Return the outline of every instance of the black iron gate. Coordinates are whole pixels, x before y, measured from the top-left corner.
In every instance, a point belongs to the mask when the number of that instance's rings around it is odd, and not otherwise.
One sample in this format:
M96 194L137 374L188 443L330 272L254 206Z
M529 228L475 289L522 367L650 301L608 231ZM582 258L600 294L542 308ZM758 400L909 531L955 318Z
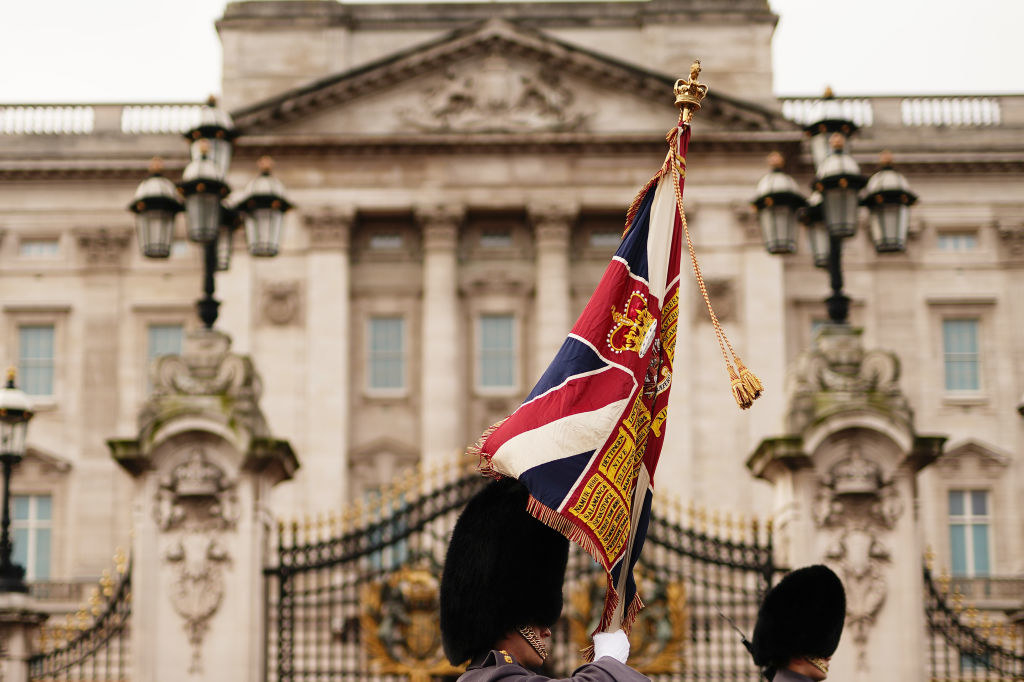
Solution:
M437 588L448 537L460 508L486 481L474 473L432 484L410 479L343 517L280 526L276 566L265 569L268 619L265 679L269 682L348 680L426 682L459 674L443 657L437 620ZM680 509L659 512L657 503L649 528L646 547L636 574L641 594L647 604L633 628L630 664L658 680L757 680L758 672L723 614L748 633L752 630L759 601L774 572L770 528ZM550 672L564 677L577 665L603 603L604 575L590 557L574 548L567 573L565 610L555 632Z

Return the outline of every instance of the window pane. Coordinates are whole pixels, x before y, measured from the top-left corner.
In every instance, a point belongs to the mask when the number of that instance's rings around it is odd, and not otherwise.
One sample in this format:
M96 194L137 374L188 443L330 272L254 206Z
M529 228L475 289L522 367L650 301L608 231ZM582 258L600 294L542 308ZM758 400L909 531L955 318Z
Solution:
M43 521L50 521L52 512L52 500L50 495L42 495L40 496L36 496L36 519Z
M597 248L608 248L613 249L617 248L621 241L621 232L605 231L594 231L589 236L589 246Z
M510 232L506 230L490 230L482 233L480 240L481 247L486 248L509 248L512 244L512 236Z
M980 385L978 329L978 319L949 319L943 321L943 341L945 372L945 386L947 390L978 390Z
M28 240L22 240L19 245L19 255L25 257L39 257L43 258L56 256L59 252L59 244L57 239L30 239Z
M988 524L974 524L971 529L973 557L973 575L978 576L985 576L989 575L989 557Z
M393 233L379 232L371 235L369 242L369 247L374 250L392 250L401 249L403 245L403 239L401 234L397 233Z
M373 389L404 389L404 319L400 317L375 317L369 319L368 362L369 387Z
M166 355L181 355L184 333L182 324L153 324L148 327L148 356L150 360Z
M53 395L54 340L54 327L50 325L37 325L19 327L19 368L20 372L19 387L29 395Z
M27 563L28 541L28 529L24 528L14 528L12 531L12 540L13 544L12 551L12 561L16 564L28 569Z
M949 251L966 251L976 249L977 243L976 233L967 232L965 233L939 233L937 241L937 245L940 250Z
M13 520L18 521L29 520L30 500L29 496L19 495L15 495L12 499L12 510Z
M483 315L479 321L479 362L478 371L479 379L481 387L512 387L516 386L515 319L510 315Z
M956 576L962 576L967 575L967 552L965 526L958 524L950 524L950 541L952 573Z
M975 516L987 516L987 491L971 491L971 513Z
M950 516L963 516L964 514L965 507L964 503L965 491L957 490L949 490L949 512Z
M51 529L43 528L36 531L35 546L35 560L32 573L29 578L35 580L48 580L50 576L51 550Z

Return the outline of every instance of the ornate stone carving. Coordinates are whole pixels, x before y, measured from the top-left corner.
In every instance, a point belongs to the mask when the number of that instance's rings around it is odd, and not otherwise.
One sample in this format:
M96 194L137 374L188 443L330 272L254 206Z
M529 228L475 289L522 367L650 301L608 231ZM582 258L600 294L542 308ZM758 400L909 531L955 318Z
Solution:
M153 389L149 399L140 412L139 421L142 440L148 439L154 430L168 419L192 412L203 415L209 414L198 401L182 401L181 396L204 396L218 398L217 407L225 412L223 417L227 423L248 430L254 437L269 437L269 430L258 405L262 390L262 383L249 357L230 354L230 339L223 333L212 330L199 330L186 337L182 356L163 356L155 362L152 374Z
M440 567L423 559L417 566L407 566L365 587L362 596L361 628L371 669L378 673L409 676L410 682L428 682L434 676L457 675L462 671L448 664L442 649L440 628L437 620Z
M685 644L689 639L687 631L688 614L686 585L682 580L668 580L663 576L656 575L641 563L634 571L639 593L644 595L645 608L640 611L630 633L630 665L645 675L680 673L685 665ZM592 579L581 583L579 588L569 595L569 621L570 635L576 648L583 650L592 644L590 635L598 625L603 608L607 583L603 575L595 575Z
M1005 247L1004 252L1010 256L1017 258L1024 256L1024 223L1010 224L1006 222L998 222L996 226L998 234Z
M867 636L887 597L887 585L884 574L885 566L892 558L883 538L884 533L892 529L903 512L903 504L890 478L885 475L881 465L863 454L859 446L853 441L849 446L848 454L830 467L818 492L813 509L813 516L818 527L832 531L832 537L825 554L826 559L833 564L842 579L847 591L847 626L858 652L858 667L867 670Z
M261 298L261 309L264 320L276 326L283 326L293 324L299 325L303 324L302 288L300 282L296 281L267 283L262 287Z
M333 211L329 209L325 209L317 213L304 216L304 221L309 233L311 247L318 249L334 249L347 250L350 246L351 229L355 218L354 211Z
M224 542L225 533L234 529L239 515L239 508L233 482L229 482L224 471L210 460L202 449L195 448L160 481L154 507L154 516L158 526L165 535L163 560L175 572L170 597L173 608L183 619L192 652L189 673L199 673L202 669L202 643L210 621L222 602L225 588L224 567L231 559Z
M865 351L861 345L860 330L843 325L828 325L818 336L815 348L797 358L793 375L793 393L789 417L791 432L800 433L806 427L831 414L861 408L880 412L907 425L911 424L912 412L897 382L900 370L898 357L892 352L880 350Z
M92 267L117 267L121 265L123 256L131 240L131 230L127 229L109 230L105 228L80 228L75 230L79 250L82 255L86 265Z
M399 116L407 124L421 130L440 132L557 131L577 128L585 120L583 113L574 109L574 94L562 84L558 71L547 66L524 68L512 66L504 55L492 53L473 63L472 69L445 69L438 83L429 88L419 107L401 112Z

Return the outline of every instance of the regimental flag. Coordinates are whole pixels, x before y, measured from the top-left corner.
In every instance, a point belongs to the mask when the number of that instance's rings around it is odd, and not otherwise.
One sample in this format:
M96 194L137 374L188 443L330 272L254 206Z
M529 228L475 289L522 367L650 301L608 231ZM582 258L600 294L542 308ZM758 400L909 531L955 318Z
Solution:
M599 285L560 350L524 403L511 415L483 437L479 446L482 468L489 473L517 477L531 492L529 512L587 550L608 572L609 587L601 629L608 626L620 598L625 600L624 623L629 626L641 604L631 572L644 542L652 498L654 474L663 441L677 330L682 232L675 185L682 189L683 174L671 172L669 161L636 197L628 212L626 232ZM685 158L690 132L688 125L677 129L679 159ZM629 567L624 585L619 585L624 566Z
M638 194L628 210L623 238L591 299L547 370L522 404L514 413L487 431L469 452L480 455L480 468L486 475L517 477L530 491L528 511L588 551L607 570L608 588L599 630L630 626L642 605L632 573L644 543L652 501L654 476L664 439L668 399L673 377L679 305L680 263L684 237L705 302L706 292L687 231L682 202L686 155L690 137L689 112L682 108L679 124L668 134L669 152L661 169ZM725 356L736 399L746 408L760 391L760 384L733 353L738 372ZM676 82L677 105L683 99L697 109L707 87L696 82L700 64L695 64L689 81ZM728 343L707 303L723 354Z

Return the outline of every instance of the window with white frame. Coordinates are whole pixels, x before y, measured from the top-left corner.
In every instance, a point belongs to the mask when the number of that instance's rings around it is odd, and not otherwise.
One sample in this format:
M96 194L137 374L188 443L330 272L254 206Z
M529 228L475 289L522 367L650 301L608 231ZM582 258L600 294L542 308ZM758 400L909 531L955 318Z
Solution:
M368 337L367 388L372 391L401 391L405 389L405 321L403 317L395 316L374 316L368 320Z
M517 384L517 352L515 316L510 314L484 314L478 318L477 349L477 367L478 387L488 389L514 389Z
M55 238L47 238L43 239L24 239L19 242L19 256L26 258L51 258L56 257L59 253L59 241Z
M943 320L942 324L945 389L949 391L978 391L981 387L979 338L979 320L975 318L955 318Z
M986 576L990 574L990 504L988 492L983 490L973 490L953 489L948 492L950 550L951 568L954 576L969 577Z
M52 499L50 495L14 495L11 499L11 525L13 546L12 561L26 569L25 579L32 581L44 581L49 579L51 574L52 508Z
M161 356L170 355L180 355L183 347L184 329L182 324L149 324L148 329L147 358L150 362Z
M975 250L977 247L977 234L974 232L940 232L937 236L937 246L940 251L951 251L958 252Z
M23 325L18 327L19 373L18 385L26 394L40 396L52 396L54 392L55 344L55 325Z

